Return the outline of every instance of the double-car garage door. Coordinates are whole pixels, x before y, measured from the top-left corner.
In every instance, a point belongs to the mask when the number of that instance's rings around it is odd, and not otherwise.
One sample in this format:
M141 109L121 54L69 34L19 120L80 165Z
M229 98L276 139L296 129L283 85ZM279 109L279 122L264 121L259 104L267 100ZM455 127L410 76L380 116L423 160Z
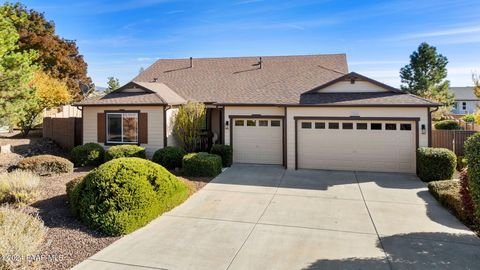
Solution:
M404 172L415 173L415 157L417 126L415 121L403 121L385 120L381 121L351 120L307 120L297 119L297 129L295 143L296 168L303 169L346 170L367 171ZM235 163L283 164L283 127L283 119L276 118L272 119L266 118L233 118L231 136L234 152L233 158Z
M297 161L298 168L315 169L342 170L377 171L415 173L416 126L414 122L390 121L330 121L298 120L297 125Z

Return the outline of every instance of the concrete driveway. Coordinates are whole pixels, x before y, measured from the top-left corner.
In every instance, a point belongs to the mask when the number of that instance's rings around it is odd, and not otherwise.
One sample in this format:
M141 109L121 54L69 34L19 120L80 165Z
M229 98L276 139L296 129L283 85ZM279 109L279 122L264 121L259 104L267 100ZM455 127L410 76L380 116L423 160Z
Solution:
M236 165L223 173L180 206L152 222L147 226L119 240L79 265L75 269L315 269L475 269L480 265L480 239L437 203L427 190L425 184L413 175L403 174L304 170L288 171L276 166L246 165Z

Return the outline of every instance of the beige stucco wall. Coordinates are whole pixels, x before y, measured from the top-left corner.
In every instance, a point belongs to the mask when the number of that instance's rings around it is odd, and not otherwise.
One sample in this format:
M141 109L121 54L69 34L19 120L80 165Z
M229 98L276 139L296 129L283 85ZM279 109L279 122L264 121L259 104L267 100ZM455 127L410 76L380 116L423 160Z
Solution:
M83 108L83 143L93 142L102 144L104 143L97 142L97 114L110 110L138 110L142 112L148 113L148 144L140 144L146 149L147 157L151 157L155 151L163 147L163 106L88 106Z
M231 127L230 119L230 115L246 115L248 116L253 114L268 115L284 115L284 107L264 107L256 106L258 107L252 106L253 107L247 106L239 106L237 107L229 106L224 108L225 116L224 121L229 123L228 127L225 123L225 130L224 134L225 138L225 144L230 145L230 125Z
M178 143L173 133L174 120L175 116L178 111L178 108L169 108L166 112L166 118L167 126L166 124L167 130L166 134L167 138L167 145L170 146L178 146Z
M411 107L407 108L399 107L288 107L286 120L287 130L287 166L290 170L295 168L295 125L294 116L337 117L348 117L352 116L367 117L375 117L420 118L419 125L419 129L424 124L427 130L426 134L419 133L419 146L428 146L428 109L424 107ZM230 107L225 107L225 120L230 122L229 115L250 115L254 114L267 115L284 115L284 107ZM230 127L225 126L225 144L230 144Z

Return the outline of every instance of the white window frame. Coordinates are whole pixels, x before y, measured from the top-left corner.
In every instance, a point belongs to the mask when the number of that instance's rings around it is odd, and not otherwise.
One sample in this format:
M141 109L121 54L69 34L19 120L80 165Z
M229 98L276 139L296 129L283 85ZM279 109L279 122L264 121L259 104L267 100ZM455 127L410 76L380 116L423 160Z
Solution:
M467 110L467 102L463 101L465 102L462 102L462 110Z
M139 113L137 112L107 112L106 115L105 119L106 123L105 122L106 128L105 127L106 135L106 143L111 145L116 144L139 144L139 125L138 127L139 121ZM124 117L122 116L126 114L135 114L137 119L137 128L136 132L137 134L136 139L138 139L134 142L124 142L124 130L123 123ZM121 140L123 141L110 141L108 140L109 136L109 115L121 115Z

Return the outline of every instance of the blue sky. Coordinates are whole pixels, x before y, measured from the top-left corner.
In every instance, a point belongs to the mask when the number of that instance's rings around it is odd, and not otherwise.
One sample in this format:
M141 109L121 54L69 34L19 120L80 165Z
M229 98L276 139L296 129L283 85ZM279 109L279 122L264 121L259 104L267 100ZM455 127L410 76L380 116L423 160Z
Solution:
M147 67L159 58L283 55L301 54L346 53L350 69L394 86L399 86L400 81L398 74L400 68L408 63L409 56L421 42L425 41L433 45L449 59L449 79L453 86L471 85L471 71L480 71L480 6L477 1L424 1L420 0L376 1L326 1L297 0L291 1L269 0L202 1L160 0L100 1L62 1L31 0L22 2L30 8L45 12L47 18L55 22L58 34L68 39L75 39L89 66L89 74L98 86L105 86L108 75L118 77L122 83L126 83L136 75L141 67Z

